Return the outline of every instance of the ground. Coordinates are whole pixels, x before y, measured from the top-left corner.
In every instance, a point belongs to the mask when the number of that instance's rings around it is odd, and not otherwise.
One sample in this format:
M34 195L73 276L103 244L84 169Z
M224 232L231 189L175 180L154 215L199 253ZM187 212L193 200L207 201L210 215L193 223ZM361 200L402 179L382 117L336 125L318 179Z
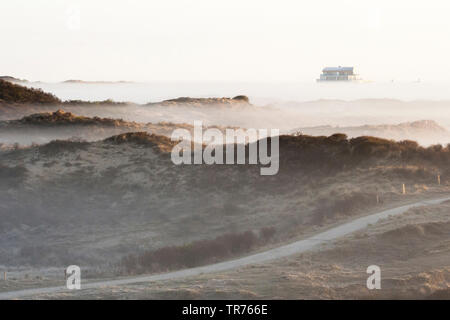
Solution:
M43 295L37 295L27 298L40 299L203 299L392 299L403 298L410 299L443 298L448 297L448 290L450 283L450 268L447 263L450 259L450 200L440 205L432 205L411 209L403 214L383 220L360 231L303 254L281 259L268 263L251 265L227 272L208 274L184 279L108 287ZM377 265L381 267L382 286L381 290L368 290L366 286L367 276L366 270L369 265ZM47 281L29 280L30 283L51 284Z

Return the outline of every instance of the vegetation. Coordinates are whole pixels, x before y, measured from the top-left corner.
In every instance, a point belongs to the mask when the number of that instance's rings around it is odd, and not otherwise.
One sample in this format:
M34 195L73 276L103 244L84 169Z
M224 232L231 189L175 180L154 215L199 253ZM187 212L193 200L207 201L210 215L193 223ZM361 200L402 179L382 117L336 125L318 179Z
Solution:
M243 95L240 95L236 96L232 99L235 100L242 101L248 103L249 103L249 98L247 96Z
M298 165L309 167L324 167L328 170L340 170L352 167L359 164L373 164L381 160L400 161L405 163L424 164L447 167L450 162L450 144L446 146L439 145L435 145L428 147L421 147L416 142L407 140L398 142L370 136L365 136L349 139L343 134L335 134L329 137L323 136L310 136L306 135L290 136L280 136L280 151L283 155L280 159L287 168ZM280 166L280 171L283 167L284 166Z
M54 140L44 145L38 146L38 151L40 154L48 156L55 155L65 152L73 152L80 149L84 150L88 148L89 143L83 140L77 138L73 138L68 140Z
M103 105L122 106L129 104L126 102L117 102L111 99L105 99L107 100L99 101L94 101L74 100L70 100L64 101L64 105L90 105L94 106Z
M15 187L22 183L27 174L27 169L22 165L18 165L14 167L9 167L4 165L0 163L0 179L4 185L9 185L7 186Z
M13 103L45 104L84 105L108 105L121 106L129 104L125 102L116 102L110 99L102 101L94 101L74 100L62 101L53 94L45 92L41 89L31 88L14 83L12 83L9 77L0 78L0 102Z
M134 143L140 145L156 147L157 150L163 152L170 152L174 145L175 147L176 142L171 141L171 139L165 136L150 134L146 132L131 132L129 133L124 133L119 135L113 136L105 140L107 142L116 144L129 143L127 142Z
M211 263L244 253L259 245L264 245L272 239L275 233L274 227L267 227L260 230L258 234L251 231L247 231L242 233L230 233L223 235L211 240L199 240L183 246L174 246L164 247L156 250L148 251L135 255L130 255L122 259L120 266L124 272L129 273L160 272L170 270L195 267Z
M334 220L337 217L341 217L350 216L355 213L369 206L373 206L377 203L375 194L364 193L360 192L356 192L348 195L345 195L341 198L336 199L329 197L325 197L318 199L317 203L318 203L314 213L315 223L320 224L324 222L328 219Z
M185 106L187 105L195 107L208 106L229 106L236 105L249 104L249 100L248 97L240 95L242 96L237 96L233 98L224 97L220 98L201 98L181 97L174 99L167 100L160 102L152 103L148 103L149 106L155 105L160 106Z
M22 86L6 81L0 79L0 100L9 103L26 103L49 104L57 104L62 101L52 94L44 92L40 89L29 88Z
M134 125L134 123L128 123L121 119L117 119L94 117L77 116L70 112L66 112L60 109L54 112L39 113L26 116L19 120L13 121L8 122L11 123L16 123L33 125L60 126L69 124L82 125L93 125L110 126L114 127L117 126L121 126Z
M0 77L0 102L13 103L47 104L82 105L89 105L96 106L100 105L119 106L127 105L130 103L124 102L117 102L110 99L99 101L69 100L62 101L52 94L47 93L40 89L26 87L12 82L16 78L8 77ZM194 106L211 105L230 105L238 103L244 103L249 104L249 97L242 95L240 95L233 98L198 98L182 97L155 103L150 103L147 105L186 105L186 104Z

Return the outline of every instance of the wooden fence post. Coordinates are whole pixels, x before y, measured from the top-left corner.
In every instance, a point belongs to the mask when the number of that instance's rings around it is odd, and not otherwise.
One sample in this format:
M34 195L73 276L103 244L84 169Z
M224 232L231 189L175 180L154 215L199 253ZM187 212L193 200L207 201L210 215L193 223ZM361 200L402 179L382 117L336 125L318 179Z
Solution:
M402 188L402 192L404 196L406 193L406 189L405 184L403 184Z

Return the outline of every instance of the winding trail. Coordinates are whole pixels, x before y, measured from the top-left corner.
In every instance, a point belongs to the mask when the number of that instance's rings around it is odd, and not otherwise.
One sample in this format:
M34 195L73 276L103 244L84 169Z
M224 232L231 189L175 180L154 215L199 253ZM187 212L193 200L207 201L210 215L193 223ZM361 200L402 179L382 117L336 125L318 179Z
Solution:
M450 199L450 197L444 197L430 200L424 200L358 218L320 233L308 238L262 252L236 259L219 263L161 274L126 278L88 283L82 283L81 290L88 289L112 286L176 279L229 270L247 265L261 263L285 257L296 254L302 253L326 242L340 238L367 227L367 226L387 217L401 214L412 208L427 205L439 204ZM0 292L0 300L13 299L41 294L46 294L64 292L70 291L64 286L54 287L36 288L5 292Z

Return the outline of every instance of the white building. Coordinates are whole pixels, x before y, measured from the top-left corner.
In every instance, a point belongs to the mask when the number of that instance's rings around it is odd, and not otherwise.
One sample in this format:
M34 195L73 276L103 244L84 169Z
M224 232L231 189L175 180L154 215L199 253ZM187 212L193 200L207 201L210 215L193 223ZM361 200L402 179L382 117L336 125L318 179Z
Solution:
M338 66L340 67L327 67L323 69L319 79L317 79L318 82L325 81L355 81L359 80L358 75L354 73L354 67L344 67Z

